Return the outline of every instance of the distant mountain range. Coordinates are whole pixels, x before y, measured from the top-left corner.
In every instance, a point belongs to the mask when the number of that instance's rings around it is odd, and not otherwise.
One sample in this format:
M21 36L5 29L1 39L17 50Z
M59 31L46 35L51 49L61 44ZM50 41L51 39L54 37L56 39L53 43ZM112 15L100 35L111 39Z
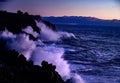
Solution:
M56 17L50 16L52 17L43 17L41 18L47 21L49 21L54 24L64 24L79 25L85 25L94 26L92 25L97 26L115 26L120 27L120 20L112 19L114 20L107 20L99 19L94 17L90 17L76 16L70 16Z

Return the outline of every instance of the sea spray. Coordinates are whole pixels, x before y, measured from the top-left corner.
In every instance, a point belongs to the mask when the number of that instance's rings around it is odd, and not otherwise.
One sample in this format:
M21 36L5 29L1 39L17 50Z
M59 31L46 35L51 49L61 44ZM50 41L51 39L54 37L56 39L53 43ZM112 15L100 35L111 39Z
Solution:
M41 35L40 33L39 38L43 41L58 41L62 39L63 38L72 38L76 39L75 35L72 33L65 32L61 31L54 31L49 27L43 23L41 22L36 22L38 27L41 29Z
M65 59L64 61L64 48L60 47L58 47L58 46L54 44L55 45L45 45L43 41L59 41L63 35L67 38L68 36L68 38L74 35L75 34L69 34L69 33L62 33L53 31L47 27L43 24L42 23L38 23L39 25L37 26L41 28L41 34L37 35L38 37L39 35L39 39L35 41L29 39L29 35L23 34L24 33L19 34L15 34L17 35L10 33L12 32L7 31L7 30L0 33L0 39L4 40L6 43L5 45L6 49L12 50L13 49L24 55L27 59L28 60L33 60L34 64L39 65L40 65L43 60L48 61L48 62L54 64L52 65L56 65L56 70L62 77L65 81L68 79L70 79L75 80L71 83L83 83L83 80L81 80L82 78L76 74L75 73L71 73L71 71L69 67L69 65ZM32 35L33 31L30 27L28 29L28 26L26 32L30 32ZM40 26L43 25L45 26ZM68 34L66 35L64 34L67 34Z
M61 31L56 32L59 34L60 38L72 38L77 39L75 35L72 33L65 32Z
M41 22L36 22L38 27L41 29L41 34L40 32L39 38L43 41L58 41L60 38L59 34L56 32L52 30L47 26Z
M64 54L64 48L60 48L53 45L49 45L51 46L38 47L35 49L32 55L31 60L33 60L35 65L40 65L40 64L43 60L48 61L48 62L53 64L56 65L56 70L62 77L65 81L69 80L71 81L67 83L85 83L83 79L76 73L72 73L70 69L69 65L66 60L65 61L63 56Z
M64 80L68 79L70 75L69 76L70 71L69 66L65 60L63 58L64 50L63 48L59 48L55 46L47 46L42 43L44 42L38 41L37 42L29 39L29 36L25 34L16 34L18 35L13 34L10 32L6 30L2 32L1 31L0 38L0 39L5 40L3 41L7 43L5 45L6 49L11 50L15 50L19 52L19 53L24 55L25 56L27 60L33 60L34 64L36 65L40 65L43 60L48 61L48 62L53 64L56 65L56 69L59 73L64 79ZM42 45L42 47L39 46L38 48L37 45L35 44L39 43L39 45Z
M40 65L40 63L44 60L55 65L56 65L56 71L58 71L58 72L63 78L65 80L69 79L70 77L69 78L70 74L69 76L70 72L69 65L67 63L63 58L64 50L63 48L59 48L51 45L52 46L47 46L40 48L42 47L37 47L34 51L31 58L34 62L35 65Z
M72 80L72 83L85 83L83 79L76 73L72 73L69 67L69 65L65 59L64 61L64 52L65 52L64 48L57 47L56 45L48 45L50 46L45 46L41 48L42 47L37 47L36 50L35 49L31 58L34 62L36 65L40 65L40 63L44 60L45 60L55 65L56 65L56 69L60 75L61 75L64 80L68 80L68 79ZM46 26L44 23L40 22L36 22L38 27L41 28L41 33L39 38L43 41L58 41L62 39L63 38L72 38L77 39L75 35L72 33L65 32L59 31L54 31L49 28L51 27Z
M67 83L85 83L85 81L76 73L71 73L70 77L71 75L71 78L67 80Z
M13 34L10 32L6 30L0 33L0 42L2 38L2 41L6 42L5 47L7 50L15 50L19 52L21 54L25 55L26 58L28 61L31 56L32 51L36 48L36 45L34 41L30 40L28 35L24 34L16 34L18 35Z
M33 30L34 29L30 26L25 27L27 28L22 29L22 31L32 35L36 38L37 38L39 34Z

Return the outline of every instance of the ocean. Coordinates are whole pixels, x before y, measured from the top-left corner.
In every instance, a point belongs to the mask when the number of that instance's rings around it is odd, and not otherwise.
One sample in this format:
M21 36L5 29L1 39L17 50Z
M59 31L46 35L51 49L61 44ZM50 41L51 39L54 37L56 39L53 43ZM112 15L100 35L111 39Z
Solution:
M40 34L36 33L30 26L26 27L23 31L24 31L38 38L36 39L38 40L31 40L28 35L27 35L23 33L18 34L14 34L6 29L5 31L0 32L0 36L1 40L0 41L5 41L6 43L5 48L11 50L15 50L21 54L23 54L28 61L32 60L35 65L40 65L41 67L41 62L44 60L48 62L50 64L52 64L56 66L56 71L59 73L63 80L67 83L120 83L120 27L111 27L103 26L105 27L99 26L83 26L77 25L71 24L73 25L67 25L57 24L55 25L57 30L58 31L55 31L51 30L49 26L47 26L42 22L36 22L37 26L41 29ZM3 43L0 43L1 47Z
M70 25L63 25L57 24L56 26L58 31L63 31L67 32L72 33L74 34L75 38L73 37L64 39L60 42L56 42L56 45L65 49L64 58L70 65L71 72L75 72L75 73L79 74L84 81L86 83L120 83L120 27L115 27L103 26L105 27L99 26L88 26Z

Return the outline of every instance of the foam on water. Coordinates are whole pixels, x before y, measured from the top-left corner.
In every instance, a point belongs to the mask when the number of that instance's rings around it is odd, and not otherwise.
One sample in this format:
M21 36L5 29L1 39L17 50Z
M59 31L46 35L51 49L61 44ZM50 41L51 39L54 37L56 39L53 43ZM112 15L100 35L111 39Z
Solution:
M72 37L76 38L75 37L74 34L70 33L70 34L66 32L58 32L52 31L49 27L44 24L40 22L41 23L37 23L37 26L41 28L41 34L37 35L39 34L33 34L35 33L32 29L31 27L27 27L24 31L25 31L34 35L34 36L38 36L40 38L36 41L34 41L29 39L29 35L23 34L23 33L15 35L10 32L6 30L0 33L0 42L1 40L6 42L5 46L7 50L8 49L9 49L13 50L11 49L17 50L17 51L25 56L27 60L33 60L34 64L36 65L40 65L43 60L48 61L48 62L54 64L52 65L56 65L56 71L61 75L64 80L70 79L74 79L74 82L71 83L84 83L81 77L78 75L74 73L71 73L71 71L69 67L69 65L65 59L64 61L64 48L60 47L58 47L58 46L54 44L55 45L47 45L43 42L41 41L59 41L63 36L67 38Z

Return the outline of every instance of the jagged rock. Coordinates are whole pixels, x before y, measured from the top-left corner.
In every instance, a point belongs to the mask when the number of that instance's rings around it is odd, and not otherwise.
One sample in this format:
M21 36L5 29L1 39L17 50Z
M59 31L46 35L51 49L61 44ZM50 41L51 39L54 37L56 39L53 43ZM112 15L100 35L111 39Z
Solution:
M48 21L43 21L44 24L54 31L56 31L56 29L55 25L51 23Z
M52 30L55 31L56 31L56 29L55 25L47 21L41 20L41 16L39 15L30 15L26 12L24 13L19 10L18 11L17 13L12 13L4 11L0 11L0 31L2 31L6 29L11 32L15 34L24 33L28 35L29 35L30 39L36 40L36 38L32 35L23 31L22 30L28 26L31 26L35 32L40 33L40 29L37 25L35 21L39 21L37 22L41 21Z
M47 82L52 83L65 83L62 79L61 77L55 70L56 67L54 65L47 63L49 62L43 61L41 64L42 66L33 65L33 62L31 61L27 61L23 55L19 55L19 53L13 50L14 51L4 51L0 52L0 83L49 83Z
M40 29L41 28L37 27L35 20L41 19L39 18L41 17L37 15L35 16L27 14L28 13L23 14L23 12L19 11L17 12L19 13L12 13L1 11L0 12L0 31L2 31L6 29L11 32L15 34L22 33L23 33L22 29L28 26L31 26L35 32L36 31L38 33L40 33Z
M47 63L49 62L43 61L41 64L43 65L41 66L34 65L32 61L27 61L25 57L14 50L13 51L5 50L8 48L5 46L7 42L1 37L0 40L1 45L0 46L0 83L49 83L64 83L64 82L59 74L55 71L56 67L57 66ZM37 22L41 21L41 19L39 15L30 15L26 12L24 13L20 11L17 12L17 15L16 13L12 13L4 11L0 11L0 31L6 30L5 29L5 28L9 31L15 34L23 33L22 29L28 26L31 26L35 32L40 33L40 29L37 26L35 20L39 21ZM43 22L53 30L55 31L56 29L54 25L49 22L43 21ZM28 35L29 35L30 38L34 40L37 39L33 37L33 35L23 32Z

